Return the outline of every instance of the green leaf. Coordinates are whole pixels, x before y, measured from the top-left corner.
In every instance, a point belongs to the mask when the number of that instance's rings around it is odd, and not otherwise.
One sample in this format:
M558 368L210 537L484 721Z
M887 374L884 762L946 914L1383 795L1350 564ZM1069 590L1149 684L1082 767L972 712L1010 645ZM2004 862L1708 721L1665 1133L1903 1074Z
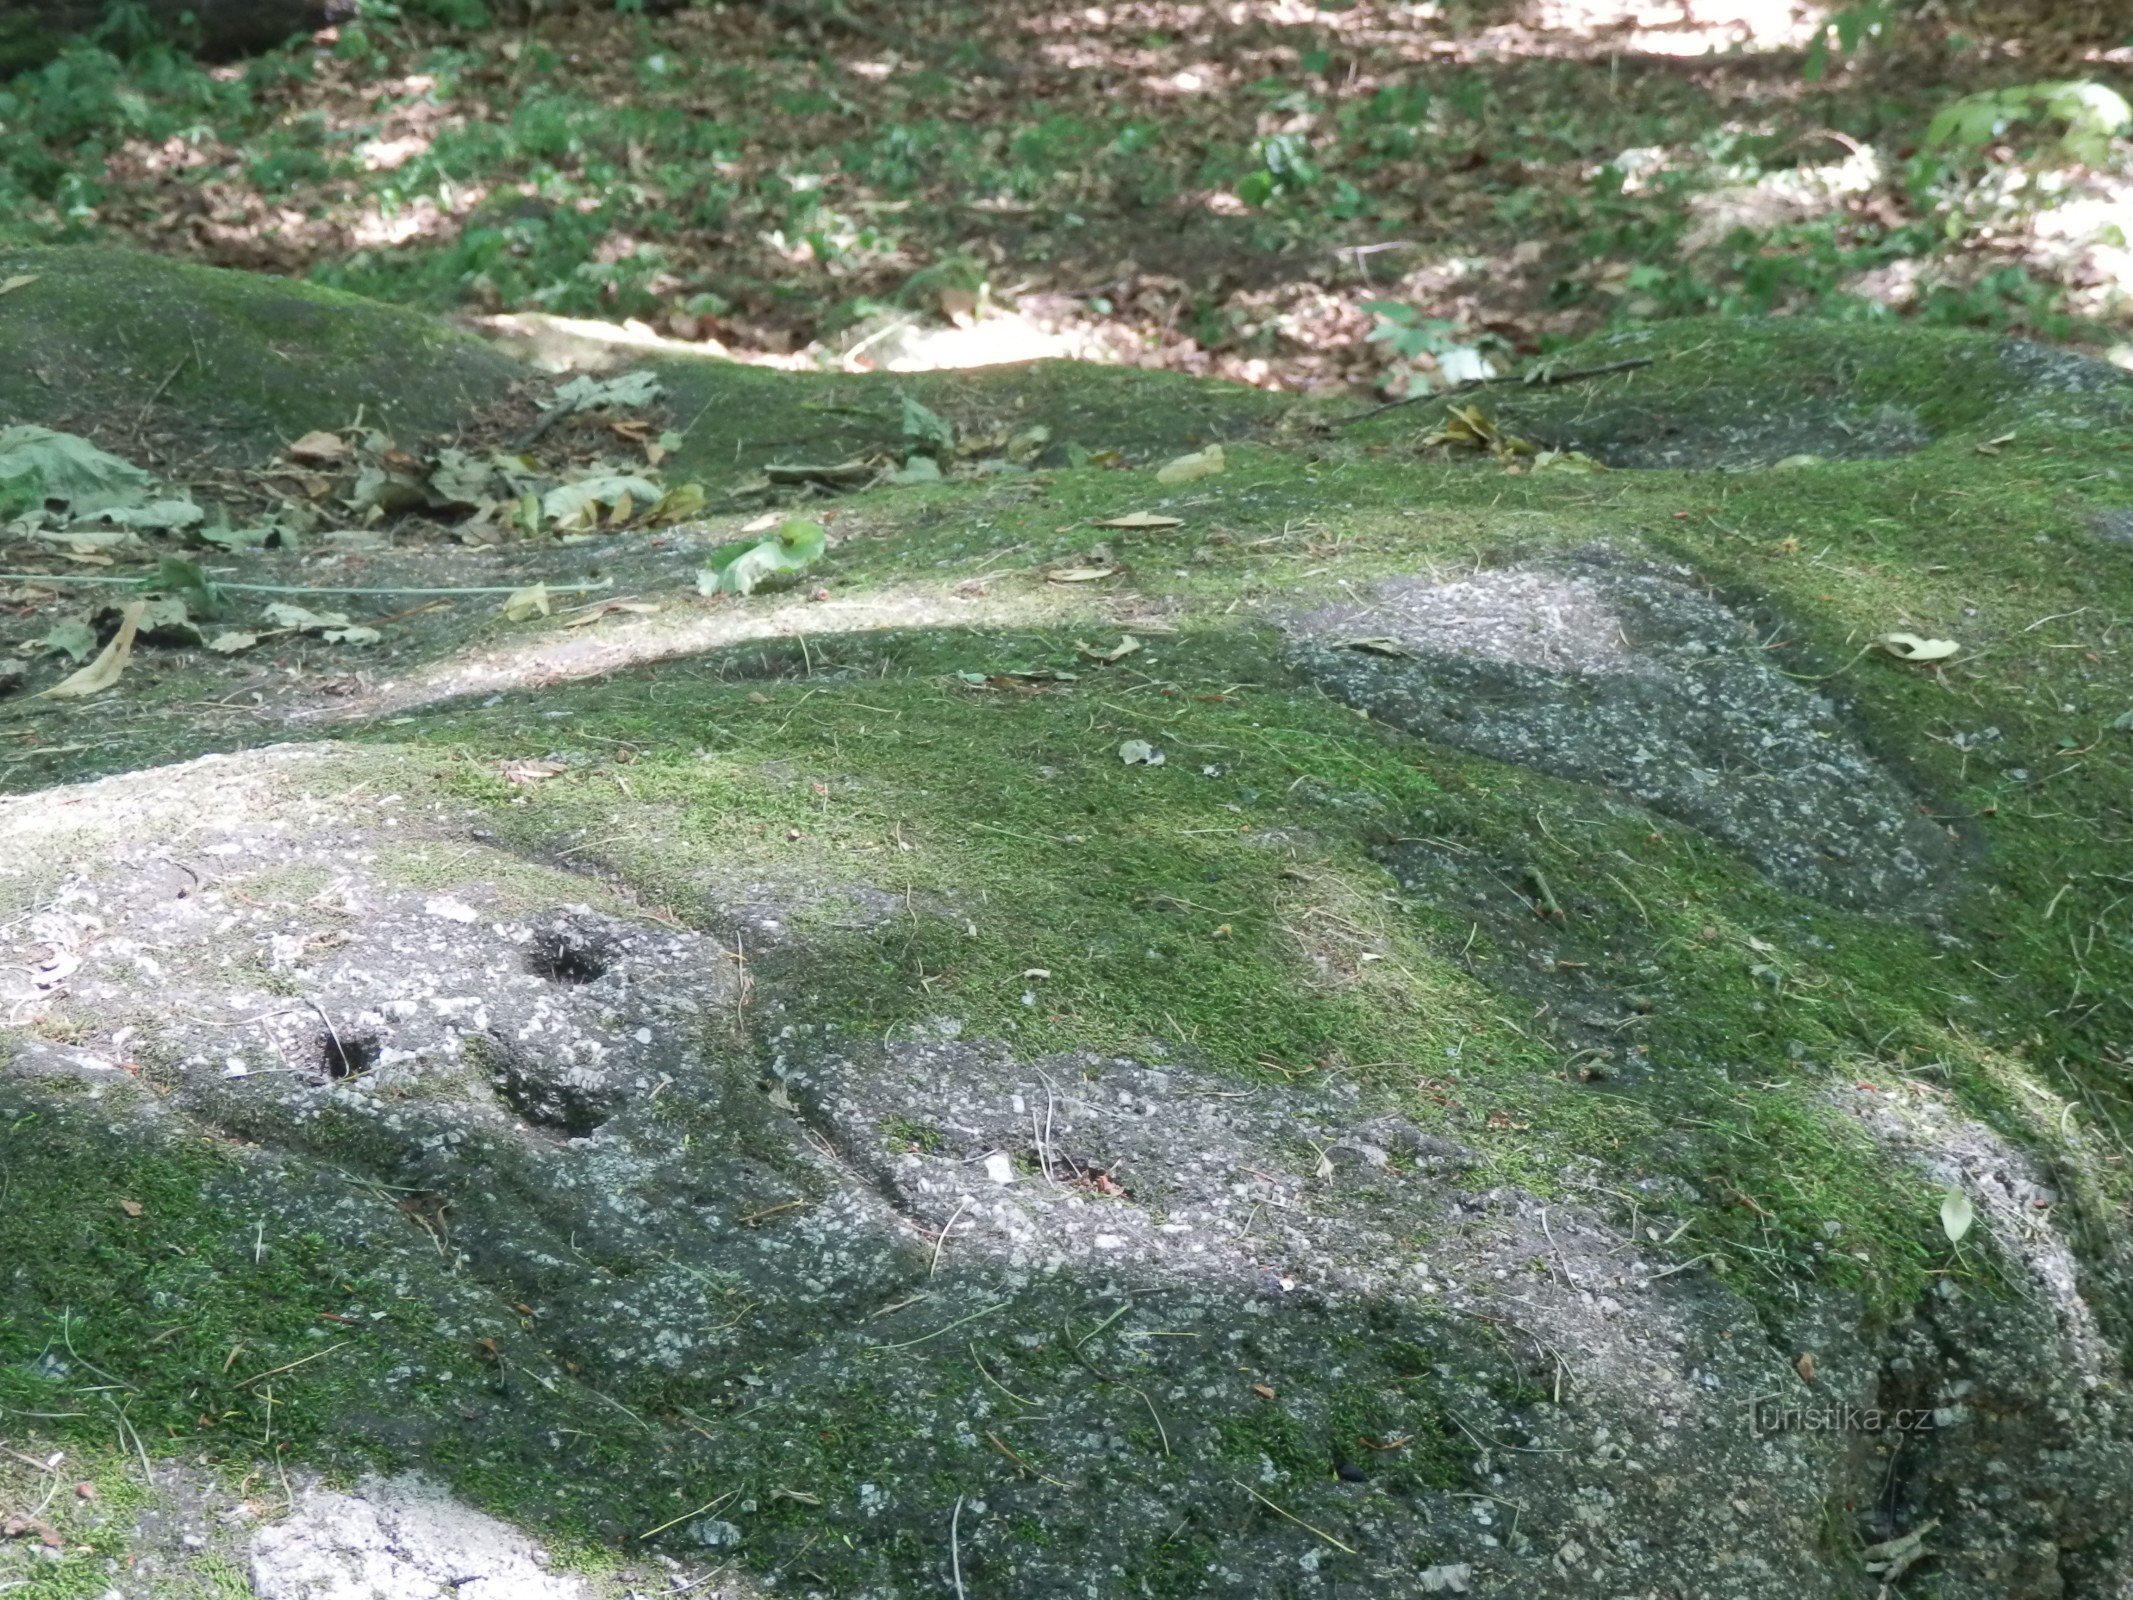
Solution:
M155 480L150 474L78 437L37 426L25 425L0 429L0 481L35 475L42 483L44 499L61 501L76 517L141 506L154 499Z
M934 455L951 453L955 446L955 429L945 418L907 395L902 395L902 431L905 438L921 454Z
M633 506L653 506L663 498L661 486L640 474L599 473L551 489L540 501L540 511L547 521L565 530L598 524L600 508L620 505L626 498Z
M800 572L821 556L826 546L826 532L820 523L794 518L782 524L775 533L754 544L729 545L714 553L710 562L699 575L698 592L749 595L767 579L776 575Z
M664 393L663 386L653 374L645 371L635 371L610 379L597 379L586 376L576 377L558 388L549 409L561 408L568 414L611 407L637 408L647 405Z
M1940 1218L1944 1231L1951 1243L1959 1243L1971 1228L1974 1218L1973 1206L1967 1195L1960 1189L1951 1188L1944 1196L1940 1209Z
M144 581L143 587L181 601L194 615L210 618L219 617L224 609L224 597L198 565L180 557L165 555L159 560L155 573Z
M79 663L87 659L98 648L98 636L85 619L77 617L61 620L53 626L39 643L38 647L42 652L66 655L72 662Z

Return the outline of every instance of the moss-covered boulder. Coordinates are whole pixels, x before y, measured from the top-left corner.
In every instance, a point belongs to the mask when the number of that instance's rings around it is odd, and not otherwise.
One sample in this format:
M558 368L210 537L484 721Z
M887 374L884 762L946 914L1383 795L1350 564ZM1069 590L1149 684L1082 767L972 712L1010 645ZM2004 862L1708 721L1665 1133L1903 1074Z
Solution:
M2133 423L2111 370L1988 338L1710 323L1568 354L1552 382L1457 397L1537 451L1711 426L1726 448L1693 466L1608 469L1446 444L1441 406L1321 430L1220 389L1048 367L905 391L971 431L986 417L1086 418L1085 458L850 493L772 486L827 520L830 551L793 586L745 597L696 593L698 564L762 515L763 493L694 525L570 544L366 555L371 647L291 636L266 657L147 646L87 714L22 713L0 825L9 1056L0 1071L0 1421L19 1465L67 1448L108 1492L37 1512L84 1565L132 1556L177 1585L235 1561L276 1596L326 1548L355 1550L457 1583L440 1526L533 1571L493 1513L550 1542L557 1596L701 1579L822 1595L1770 1595L2116 1596L2133 1578L2127 1143L2133 679L2122 653ZM704 367L669 382L723 383L722 451L821 419L823 455L896 437L895 387ZM482 593L545 581L628 604L516 621ZM1219 437L1227 469L1165 484L1162 455ZM240 1508L266 1473L296 1515L262 1538ZM217 1509L189 1547L134 1504ZM248 557L251 579L318 583L303 553ZM44 1478L0 1463L0 1490L35 1506Z
M0 248L0 280L30 279L0 299L0 422L38 424L94 437L120 451L140 449L144 435L165 439L176 454L251 464L311 430L345 428L360 419L415 440L449 434L483 411L498 407L525 370L478 339L425 316L310 285L182 263L106 246Z

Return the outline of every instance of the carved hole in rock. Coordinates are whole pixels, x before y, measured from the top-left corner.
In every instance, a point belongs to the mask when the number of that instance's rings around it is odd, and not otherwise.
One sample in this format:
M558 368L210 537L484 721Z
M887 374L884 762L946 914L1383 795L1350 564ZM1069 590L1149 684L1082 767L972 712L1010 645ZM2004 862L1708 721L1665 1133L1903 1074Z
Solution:
M610 969L609 951L605 940L568 928L549 928L537 933L526 959L527 970L549 981L566 984L588 984L603 976Z
M1106 1166L1063 1152L1054 1145L1045 1148L1031 1147L1026 1158L1054 1184L1092 1194L1124 1199L1131 1199L1131 1192L1114 1174L1117 1163Z
M342 1029L330 1029L320 1036L318 1057L319 1065L328 1080L338 1081L368 1073L377 1065L383 1043L377 1035Z
M525 1122L567 1138L585 1137L596 1131L616 1109L603 1098L571 1084L559 1082L507 1044L493 1037L483 1041L477 1057L498 1093Z

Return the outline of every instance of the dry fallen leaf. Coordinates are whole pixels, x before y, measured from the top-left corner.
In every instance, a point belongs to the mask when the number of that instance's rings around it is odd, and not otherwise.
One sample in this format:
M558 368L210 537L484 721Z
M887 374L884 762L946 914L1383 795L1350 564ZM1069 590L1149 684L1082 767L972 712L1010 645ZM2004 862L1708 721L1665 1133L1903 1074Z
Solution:
M140 1217L143 1213L143 1206L137 1201L126 1198L121 1198L117 1202L119 1208L129 1217Z
M519 759L503 762L501 771L507 782L516 785L533 784L558 776L568 769L563 762L546 759Z
M1117 575L1122 569L1116 566L1080 566L1053 570L1046 573L1048 581L1060 583L1073 583L1097 581Z
M1251 1386L1251 1392L1262 1399L1273 1400L1276 1396L1276 1391L1270 1386L1263 1383L1256 1383Z
M1811 1383L1815 1381L1816 1371L1815 1357L1810 1353L1801 1353L1794 1364L1802 1380Z
M1157 529L1178 527L1184 525L1184 519L1172 516L1142 511L1111 518L1094 521L1091 525L1096 527L1130 529Z
M599 621L601 617L610 613L637 615L655 614L663 608L653 603L622 600L606 600L583 610L570 618L563 626L570 628L584 627Z
M1099 648L1077 640L1075 646L1078 653L1087 659L1106 665L1113 664L1141 650L1143 646L1137 638L1129 634L1123 636L1118 644L1107 649Z
M1477 405L1448 407L1442 426L1423 441L1424 449L1441 445L1461 448L1484 449L1503 460L1536 454L1536 447L1525 439L1504 433Z
M235 654L256 646L262 636L258 633L232 630L220 633L208 641L206 647L213 652L223 654Z
M1355 650L1395 658L1409 658L1415 653L1395 638L1378 636L1345 639L1336 642L1335 648Z
M39 280L40 274L17 274L0 283L0 295L6 295L28 286Z
M1157 471L1157 482L1167 486L1181 484L1220 474L1226 471L1226 460L1223 447L1217 443L1201 451L1172 459Z
M1956 655L1961 647L1956 641L1941 639L1927 639L1907 632L1891 632L1878 637L1874 643L1890 655L1907 662L1929 662L1943 660Z
M124 607L120 628L112 639L90 663L33 698L80 698L96 694L117 683L128 663L141 618L147 607L147 601L135 601Z
M500 609L506 620L514 622L525 622L537 616L548 616L551 612L551 604L546 585L542 583L518 589L508 596Z
M323 466L338 465L348 460L352 453L350 445L337 434L322 430L315 430L294 441L288 448L286 453L289 459L306 465Z

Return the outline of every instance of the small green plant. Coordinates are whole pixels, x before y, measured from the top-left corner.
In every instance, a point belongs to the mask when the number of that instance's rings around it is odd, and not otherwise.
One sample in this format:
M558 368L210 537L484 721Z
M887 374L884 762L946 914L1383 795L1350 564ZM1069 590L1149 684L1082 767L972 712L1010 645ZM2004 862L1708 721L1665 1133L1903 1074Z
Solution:
M1237 185L1237 198L1254 207L1265 206L1275 199L1298 195L1316 184L1322 175L1320 167L1312 160L1309 142L1301 133L1283 132L1259 140L1252 151L1257 164Z
M35 471L12 477L0 477L0 522L4 522L38 508L44 499L44 486L41 478Z
M698 577L699 593L748 595L773 578L796 576L822 555L826 545L826 531L819 522L793 518L759 541L740 541L715 550Z
M946 1138L939 1129L913 1118L899 1115L885 1118L880 1125L884 1137L892 1146L936 1154L946 1147Z
M1384 344L1403 361L1413 362L1428 357L1442 382L1455 383L1492 376L1495 368L1488 358L1488 347L1502 348L1502 341L1491 334L1472 339L1461 337L1457 325L1446 319L1426 316L1414 307L1401 302L1382 300L1367 302L1362 308L1380 319L1367 338L1369 342Z
M1992 149L2026 126L2059 125L2060 131L2044 153L2095 167L2110 162L2113 140L2133 126L2133 108L2119 92L2094 81L2059 81L2004 87L1964 96L1937 112L1928 126L1919 158L1941 171L1987 160Z
M2114 159L2114 142L2133 128L2133 108L2119 92L2097 82L2076 80L2009 86L1967 95L1942 108L1930 122L1918 153L1909 164L1906 176L1913 205L1922 210L1938 207L1945 237L1956 242L1980 222L1997 217L2025 215L2052 203L2054 195L2041 180L2048 168L2072 164L2103 168Z
M1829 12L1818 28L1809 46L1803 65L1803 76L1810 82L1817 82L1825 75L1833 59L1853 54L1868 42L1882 39L1892 23L1892 0L1861 0Z

